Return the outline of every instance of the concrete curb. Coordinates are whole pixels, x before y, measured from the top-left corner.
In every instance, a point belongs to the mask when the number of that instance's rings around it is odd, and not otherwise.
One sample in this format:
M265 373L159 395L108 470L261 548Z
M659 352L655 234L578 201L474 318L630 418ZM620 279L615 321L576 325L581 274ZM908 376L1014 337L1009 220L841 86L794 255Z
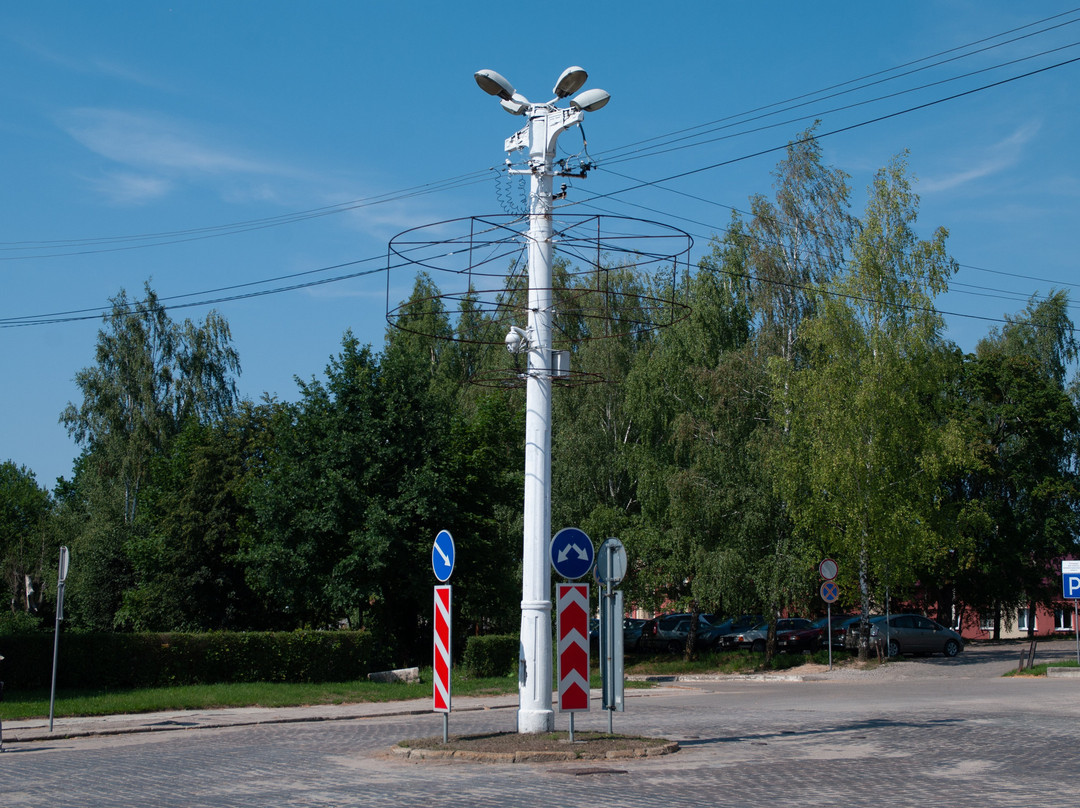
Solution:
M621 760L671 755L680 750L678 742L670 741L664 744L648 747L641 747L597 753L571 750L543 751L489 752L432 748L419 748L395 746L390 749L391 756L404 760L425 761L444 761L448 760L468 762L513 764L528 763L575 762L585 760Z
M1048 667L1046 672L1048 678L1080 679L1080 668L1076 667Z

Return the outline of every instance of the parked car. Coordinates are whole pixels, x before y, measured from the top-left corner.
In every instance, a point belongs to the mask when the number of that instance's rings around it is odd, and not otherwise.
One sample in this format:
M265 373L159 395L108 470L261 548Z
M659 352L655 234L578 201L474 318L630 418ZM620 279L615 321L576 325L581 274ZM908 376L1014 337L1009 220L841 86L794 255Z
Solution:
M725 650L740 649L748 649L759 654L765 651L769 625L769 621L763 621L753 628L748 630L726 634L720 639L721 645ZM811 621L804 618L782 618L777 620L777 632L810 627Z
M853 650L857 645L857 641L858 625L861 617L857 615L849 617L833 627L832 642L834 650Z
M716 634L714 645L719 645L719 639L726 634L736 633L750 629L765 621L765 616L758 614L744 614L739 616L717 621L711 621Z
M918 614L899 614L888 618L880 617L872 621L870 632L871 642L879 641L886 644L889 657L901 654L940 653L953 658L964 649L962 637L956 632Z
M695 650L713 650L719 637L723 632L716 627L709 624L706 618L700 617L695 637ZM671 632L680 642L680 646L670 650L682 651L686 646L689 636L691 621L689 617L677 623Z
M687 613L677 613L656 617L646 622L642 628L640 647L645 650L664 650L674 653L680 652L685 648L689 631L691 615ZM698 629L699 636L697 647L703 647L701 637L713 627L703 616L698 614ZM709 644L713 641L710 635Z
M623 645L624 651L638 651L641 641L642 629L646 621L642 619L625 617L623 623ZM590 643L594 653L598 653L600 648L600 622L598 618L590 618Z
M778 630L776 635L777 651L784 653L802 653L807 650L812 653L827 645L829 641L829 628L830 618L826 616L814 621L809 627ZM841 623L850 619L850 615L834 615L831 619L834 632Z

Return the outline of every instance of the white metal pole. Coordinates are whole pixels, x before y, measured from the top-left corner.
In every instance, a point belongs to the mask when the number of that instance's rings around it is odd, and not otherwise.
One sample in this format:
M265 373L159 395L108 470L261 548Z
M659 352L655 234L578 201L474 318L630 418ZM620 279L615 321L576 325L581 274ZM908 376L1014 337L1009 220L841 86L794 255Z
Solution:
M519 673L518 733L546 732L554 729L552 698L551 576L547 550L550 540L551 444L552 240L552 179L554 136L549 150L549 110L541 108L530 112L529 126L530 198L530 225L528 239L528 317L530 338L526 395L523 581L521 609L521 669Z

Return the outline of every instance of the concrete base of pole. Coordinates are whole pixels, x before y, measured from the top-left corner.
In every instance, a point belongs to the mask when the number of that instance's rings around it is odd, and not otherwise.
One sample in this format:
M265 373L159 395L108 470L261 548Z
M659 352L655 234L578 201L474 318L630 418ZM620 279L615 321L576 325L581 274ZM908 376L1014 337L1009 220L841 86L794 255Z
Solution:
M552 706L552 676L551 601L522 601L521 647L519 661L519 707L517 724L519 733L533 733L554 731L554 712Z
M554 731L554 712L550 710L523 710L518 711L518 734L525 734L544 733Z

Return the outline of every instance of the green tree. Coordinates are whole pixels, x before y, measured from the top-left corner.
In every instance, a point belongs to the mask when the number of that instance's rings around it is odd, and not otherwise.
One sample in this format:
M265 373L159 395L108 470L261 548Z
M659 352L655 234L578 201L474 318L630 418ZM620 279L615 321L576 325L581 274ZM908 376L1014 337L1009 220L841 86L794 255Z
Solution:
M958 505L965 552L952 560L956 599L965 606L994 619L995 638L1000 632L1003 618L1017 607L1049 604L1056 593L1054 560L1077 550L1079 485L1076 463L1076 443L1080 429L1076 402L1066 389L1066 369L1077 356L1066 294L1056 291L1040 301L1033 299L1025 311L978 343L975 353L966 358L957 403L960 417L972 436L973 460L954 481L951 494Z
M852 259L830 291L818 316L803 325L807 363L793 371L782 369L790 381L791 407L776 413L776 418L790 418L791 438L782 446L781 487L796 528L840 562L844 580L855 584L863 616L859 656L866 657L869 613L875 587L896 590L912 583L911 573L950 545L939 510L944 473L958 449L956 436L944 419L944 394L950 375L952 353L941 339L942 319L933 309L933 297L944 290L956 264L945 254L946 231L940 227L929 241L920 240L915 232L918 199L911 189L903 156L876 174L862 226L854 242Z
M240 557L241 544L254 517L246 496L249 487L260 485L263 454L277 405L268 401L257 406L245 401L232 416L212 425L191 420L172 442L168 452L153 463L154 484L148 491L144 511L147 528L130 541L126 551L132 567L132 579L115 622L139 630L174 631L240 630L272 628L246 581L246 571Z
M153 458L163 452L169 439L177 434L186 420L216 421L231 411L236 399L235 377L240 371L238 354L232 347L228 324L213 311L200 326L187 321L180 325L173 323L147 282L143 301L129 301L123 289L112 301L112 311L103 317L105 327L99 330L95 354L96 364L77 372L75 381L84 398L79 406L69 403L59 418L74 439L96 455L98 469L107 477L116 480L122 495L122 513L125 524L133 524L138 512L139 497Z
M629 529L626 541L634 572L627 584L637 601L657 609L670 602L691 611L741 609L745 605L746 557L737 551L749 531L757 530L754 518L747 512L748 499L753 499L744 445L756 422L754 414L761 401L749 346L750 319L742 242L729 237L728 242L715 244L713 251L685 281L692 310L691 316L659 332L653 342L638 353L626 384L629 408L641 437L631 455L642 515Z
M763 417L747 447L755 457L753 468L758 477L759 526L754 543L741 549L738 555L750 564L751 581L770 622L766 656L774 652L775 620L781 610L805 599L808 548L798 540L784 498L772 499L764 490L776 487L777 454L787 450L793 415L791 374L804 365L801 336L805 323L821 310L820 290L829 285L842 266L857 223L849 212L848 175L825 164L812 127L790 144L775 172L775 201L760 195L751 198L752 217L745 229L734 230L729 238L739 240L746 253L744 264L749 284L749 299L755 330L753 341L755 367L771 367L768 383L762 385L763 407L772 417Z
M240 371L227 322L213 311L201 323L173 322L148 283L143 301L130 301L123 289L112 301L111 311L104 316L95 349L95 364L76 373L75 381L83 396L80 404L69 403L59 418L83 450L72 481L64 487L59 525L81 561L72 567L69 598L72 623L98 629L112 628L124 591L132 583L132 565L129 550L146 545L150 524L141 519L144 493L153 488L152 471L188 422L218 423L232 411L236 401L235 377Z
M452 333L433 286L422 277L404 309L413 330L389 332L385 350L379 355L347 333L324 378L301 383L301 400L280 410L264 475L251 495L257 521L243 549L250 584L279 624L290 626L331 626L345 620L376 632L394 658L413 661L429 647L431 543L439 529L451 530L462 562L454 580L467 592L454 609L483 629L505 625L502 615L514 604L512 589L505 586L515 564L507 529L521 486L520 449L510 449L506 433L516 425L501 394L482 395L461 406L452 343L429 335Z
M33 471L8 460L0 464L0 573L2 573L4 603L9 604L12 612L22 611L36 614L42 602L45 566L55 555L53 548L48 545L46 523L53 505L48 492L38 486Z

